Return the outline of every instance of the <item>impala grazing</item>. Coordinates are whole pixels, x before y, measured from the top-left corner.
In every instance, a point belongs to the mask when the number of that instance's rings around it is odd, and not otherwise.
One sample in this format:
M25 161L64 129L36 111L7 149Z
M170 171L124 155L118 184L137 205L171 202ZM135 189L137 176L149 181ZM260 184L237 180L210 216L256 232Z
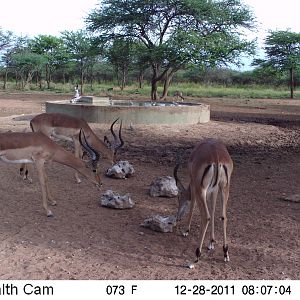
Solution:
M53 205L57 204L50 193L48 185L48 180L44 166L47 161L52 161L71 167L80 173L97 186L101 186L101 180L96 169L90 170L83 161L64 149L42 133L36 132L23 133L11 132L6 133L0 133L0 160L6 163L22 163L26 164L30 163L34 163L36 167L41 186L43 206L46 210L47 216L54 216L48 206L48 202ZM99 155L88 143L82 130L79 135L79 139L82 146L84 147L91 157L93 166L97 165L99 159Z
M175 91L174 96L174 98L175 96L178 100L180 97L181 101L184 101L183 93L180 91Z
M41 132L49 137L57 138L57 139L69 141L73 141L75 150L75 157L82 158L82 150L79 138L80 131L83 130L84 134L89 145L98 152L100 152L104 157L109 159L111 163L115 163L115 156L117 152L124 144L121 133L122 127L122 123L121 121L118 136L114 132L113 128L118 119L115 120L111 125L110 130L114 139L112 142L104 135L104 141L101 141L92 130L86 121L65 114L57 113L43 113L33 118L30 123L33 132ZM77 172L75 172L75 178L79 184L81 181Z
M174 175L179 191L179 206L177 214L177 220L180 221L186 214L189 209L188 222L188 226L184 236L189 234L193 212L196 201L199 208L201 217L200 222L200 244L196 251L196 261L197 263L201 255L202 246L209 223L211 220L211 238L207 249L213 249L215 241L214 228L214 216L218 191L221 190L222 215L223 227L223 242L224 261L229 261L227 238L227 215L226 215L231 175L233 170L233 162L225 145L220 141L213 139L206 139L195 146L189 158L188 167L190 183L186 190L178 177L178 163L174 169ZM209 203L210 209L208 208Z

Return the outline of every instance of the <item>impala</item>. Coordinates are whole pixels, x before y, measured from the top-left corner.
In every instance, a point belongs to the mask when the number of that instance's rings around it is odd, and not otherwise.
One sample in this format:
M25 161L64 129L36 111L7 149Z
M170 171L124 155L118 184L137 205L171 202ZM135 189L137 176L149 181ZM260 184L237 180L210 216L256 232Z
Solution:
M6 163L34 163L36 167L39 179L41 185L43 206L46 211L48 217L53 216L53 214L48 207L48 202L53 205L56 205L56 201L53 198L49 190L47 177L44 166L46 162L53 161L70 167L76 170L97 186L101 186L101 180L94 167L93 168L93 172L87 167L83 161L64 149L42 133L36 132L21 133L13 132L8 132L6 133L0 133L0 160ZM99 159L99 155L88 143L82 130L79 135L80 142L92 158L92 165L95 166Z
M211 238L207 249L214 249L215 238L214 229L214 217L217 197L219 189L221 192L222 215L223 227L223 243L224 261L229 261L227 238L227 215L226 215L231 175L233 170L233 162L229 154L225 145L220 141L213 139L206 139L196 145L191 154L188 161L188 167L190 183L186 189L178 178L178 171L179 163L174 167L174 175L179 191L179 206L177 214L177 220L180 221L186 214L189 210L187 231L183 232L185 236L189 234L193 212L196 201L200 211L200 244L196 251L196 261L197 263L201 255L202 246L209 223L211 220Z
M83 130L84 134L89 145L98 152L100 152L104 157L109 159L111 163L115 163L115 156L117 152L124 144L121 133L122 127L122 123L121 121L118 138L113 129L114 125L118 120L117 118L111 125L110 130L114 139L112 142L104 135L104 141L100 140L92 130L86 121L65 114L57 113L43 113L33 118L30 123L33 132L41 132L50 137L68 141L74 141L75 156L79 158L82 157L82 150L79 138L80 130ZM77 172L75 172L75 178L79 184L81 181Z
M175 91L174 93L174 97L178 98L177 99L181 98L181 101L184 101L183 93L180 91Z

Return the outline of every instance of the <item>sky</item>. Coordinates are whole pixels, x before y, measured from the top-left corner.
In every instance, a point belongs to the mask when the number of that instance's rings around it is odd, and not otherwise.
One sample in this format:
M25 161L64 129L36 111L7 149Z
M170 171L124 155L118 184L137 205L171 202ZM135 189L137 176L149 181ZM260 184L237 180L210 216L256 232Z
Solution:
M99 0L51 0L47 1L43 0L0 0L0 27L4 30L9 30L18 35L33 37L41 34L59 36L62 31L74 31L85 28L85 24L84 20L91 11L91 10L95 8Z
M0 27L3 30L9 30L18 35L34 37L40 34L59 36L64 30L73 31L85 28L85 24L84 20L100 1L98 0L52 0L48 1L38 0L0 0ZM258 37L258 43L261 47L265 38L269 30L283 30L290 29L294 32L300 32L300 21L299 14L300 0L241 0L252 9L257 19L258 25L258 32L249 34L249 39Z

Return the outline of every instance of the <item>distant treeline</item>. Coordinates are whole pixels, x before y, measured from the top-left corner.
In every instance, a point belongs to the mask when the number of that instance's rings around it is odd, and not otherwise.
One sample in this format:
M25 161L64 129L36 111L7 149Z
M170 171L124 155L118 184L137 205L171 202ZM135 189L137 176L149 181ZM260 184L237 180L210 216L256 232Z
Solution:
M173 84L180 83L191 83L209 85L220 85L228 87L241 86L248 86L257 85L269 87L287 87L289 83L289 78L288 74L268 74L259 68L247 71L241 71L223 68L205 69L189 68L191 69L177 71L172 80ZM22 82L21 77L14 68L5 69L0 67L0 81L2 84L1 89L6 88L3 85L5 81L14 84L14 88L20 90L31 88L27 85L35 85L39 90L52 89L57 83L75 86L80 82L80 78L78 68L75 64L71 64L67 71L58 67L51 72L51 81L47 83L44 72L33 72L29 80L26 78L26 84ZM85 73L84 80L84 84L89 90L93 89L93 85L101 84L114 85L119 86L122 90L122 83L118 74L112 64L104 61L95 63L91 69ZM141 88L144 84L148 85L151 81L151 71L146 69L141 77L140 71L134 69L129 71L126 77L126 85L131 85L135 84ZM294 81L295 87L300 85L300 72L296 72Z

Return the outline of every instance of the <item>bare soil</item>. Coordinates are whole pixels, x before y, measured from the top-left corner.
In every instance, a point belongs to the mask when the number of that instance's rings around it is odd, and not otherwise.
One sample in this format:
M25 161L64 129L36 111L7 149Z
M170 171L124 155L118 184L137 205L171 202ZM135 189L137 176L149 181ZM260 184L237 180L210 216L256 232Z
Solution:
M211 104L211 122L202 125L158 126L134 126L133 130L124 127L123 134L126 144L117 158L131 162L136 170L135 176L126 180L109 179L104 174L109 162L103 161L103 187L100 191L84 178L81 184L76 183L73 169L54 163L49 163L46 168L52 192L55 196L58 205L52 208L55 218L47 218L42 206L41 193L36 171L32 170L33 183L24 182L18 174L18 166L1 163L0 182L0 225L0 279L196 279L300 279L300 203L282 200L282 198L300 194L300 101L266 99L262 100L238 99L199 99L203 102ZM230 262L224 264L222 249L222 225L218 218L216 224L217 245L213 252L204 251L200 261L193 270L183 266L194 260L196 248L199 242L199 213L196 207L193 218L191 232L188 237L183 237L180 232L184 227L184 222L178 225L173 233L158 233L140 226L145 218L154 214L168 215L175 214L177 207L177 198L151 198L148 193L151 181L158 176L171 175L178 154L185 161L196 142L206 137L220 138L226 143L234 162L234 169L228 209L228 230ZM45 100L64 99L67 95L27 94L12 94L0 93L0 132L29 130L29 120L33 115L43 112ZM99 206L101 194L109 188L121 194L129 193L137 205L131 210L115 210ZM102 137L109 132L106 125L91 124L98 136ZM187 173L185 168L179 172L187 185ZM220 204L215 215L220 216Z

